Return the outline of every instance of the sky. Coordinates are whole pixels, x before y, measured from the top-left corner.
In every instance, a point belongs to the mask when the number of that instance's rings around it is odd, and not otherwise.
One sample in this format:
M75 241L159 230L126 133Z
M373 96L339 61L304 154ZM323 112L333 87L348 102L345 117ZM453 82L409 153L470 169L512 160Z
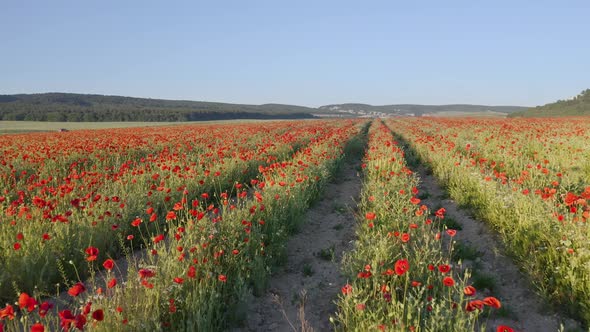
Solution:
M257 104L280 103L314 106L351 102L379 105L399 103L439 104L460 103L533 106L571 97L590 87L590 0L535 1L410 1L282 0L196 1L102 0L52 1L0 0L0 94L55 92L68 92Z

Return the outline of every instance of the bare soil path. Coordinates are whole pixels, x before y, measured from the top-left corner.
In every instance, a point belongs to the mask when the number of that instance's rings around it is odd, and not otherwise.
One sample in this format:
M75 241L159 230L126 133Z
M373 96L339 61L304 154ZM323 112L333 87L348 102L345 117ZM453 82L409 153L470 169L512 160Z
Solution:
M457 241L476 249L481 255L474 261L467 261L465 265L476 265L481 274L492 276L495 280L493 292L489 296L494 296L501 300L504 309L502 317L491 316L487 322L487 331L494 331L498 325L507 325L518 331L534 332L555 331L560 330L560 324L564 324L566 331L581 331L579 324L571 319L567 319L552 311L542 298L533 291L533 287L510 258L504 255L504 250L498 237L482 222L474 219L451 199L446 198L445 193L438 184L434 176L430 175L422 165L417 170L421 181L420 192L428 193L429 197L422 201L432 208L442 206L447 210L447 216L453 218L462 228L455 237ZM477 290L485 293L490 290Z
M321 199L309 209L298 233L293 235L287 245L287 261L285 266L280 267L278 272L270 277L269 288L263 296L251 298L248 302L248 312L244 326L233 331L329 331L333 329L329 319L336 311L335 299L345 281L340 264L344 252L351 249L354 241L356 224L355 217L356 202L361 191L360 164L360 156L347 157L332 182L327 185ZM301 311L305 317L300 316Z

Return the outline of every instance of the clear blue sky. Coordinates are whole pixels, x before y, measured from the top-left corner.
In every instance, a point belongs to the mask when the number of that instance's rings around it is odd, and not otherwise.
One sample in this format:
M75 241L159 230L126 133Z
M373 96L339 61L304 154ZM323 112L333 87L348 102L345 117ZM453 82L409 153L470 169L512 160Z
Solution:
M122 0L32 1L2 0L0 7L0 94L48 92L52 91L108 94L158 98L253 103L287 103L314 106L333 103L360 102L373 104L408 103L440 104L457 103L535 105L571 97L590 86L590 0L570 1L392 1L280 1L130 1Z

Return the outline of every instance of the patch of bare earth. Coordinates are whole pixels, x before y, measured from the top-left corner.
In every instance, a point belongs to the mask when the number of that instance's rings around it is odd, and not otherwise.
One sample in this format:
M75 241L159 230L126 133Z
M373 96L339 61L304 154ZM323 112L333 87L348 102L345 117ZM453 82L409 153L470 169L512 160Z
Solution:
M287 245L287 262L270 278L268 291L260 297L252 297L247 304L247 317L243 327L234 329L234 331L322 331L333 330L329 319L337 310L335 303L336 297L346 280L342 273L340 264L344 252L352 248L355 235L355 211L361 188L361 181L358 170L360 166L360 158L346 160L332 182L327 185L321 199L308 210L299 232L291 237Z
M507 325L518 331L534 332L553 331L558 331L562 323L566 330L580 330L580 324L553 312L540 296L533 291L533 286L510 258L505 255L499 238L482 222L474 219L464 210L459 208L457 204L451 199L445 199L445 194L433 176L427 173L422 165L417 171L421 180L420 191L430 196L422 201L432 208L439 206L444 207L447 211L446 215L454 219L462 228L455 237L456 240L479 251L480 255L475 262L466 261L464 266L475 265L480 274L491 276L495 279L493 293L488 290L477 290L484 295L494 296L500 299L504 308L503 315L493 315L486 321L487 331L494 331L498 325Z

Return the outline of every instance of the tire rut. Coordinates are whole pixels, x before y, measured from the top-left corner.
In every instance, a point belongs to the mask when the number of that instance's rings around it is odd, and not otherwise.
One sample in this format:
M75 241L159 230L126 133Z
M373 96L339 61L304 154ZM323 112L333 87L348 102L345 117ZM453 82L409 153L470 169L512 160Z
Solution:
M360 157L352 157L345 159L335 177L326 187L320 200L313 205L307 212L298 233L292 236L287 245L287 262L278 272L269 278L269 287L265 294L258 298L252 297L247 301L247 317L243 327L233 329L233 331L327 331L333 329L329 319L337 310L335 301L342 285L346 283L340 264L344 252L352 248L355 236L356 221L355 212L362 185L359 173L360 165ZM305 314L300 318L300 311Z
M532 285L511 259L504 254L505 251L496 235L482 222L474 219L451 199L444 199L445 193L438 184L434 176L428 174L423 165L416 170L420 178L421 192L427 192L431 196L423 200L427 205L433 207L439 205L445 208L448 216L454 218L462 228L455 237L457 241L476 249L481 255L475 262L465 261L464 266L477 265L477 270L483 274L492 276L495 280L494 291L488 295L498 297L505 309L505 317L491 316L486 323L487 331L494 331L498 325L509 325L517 331L535 332L550 331L559 331L562 323L566 330L580 330L580 324L557 313L553 312L541 297L533 291ZM490 290L477 290L486 293Z

